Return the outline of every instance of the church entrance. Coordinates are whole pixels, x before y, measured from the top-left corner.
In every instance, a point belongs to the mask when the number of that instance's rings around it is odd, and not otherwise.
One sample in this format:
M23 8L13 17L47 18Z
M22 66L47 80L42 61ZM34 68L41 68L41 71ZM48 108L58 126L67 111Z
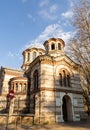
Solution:
M72 107L71 98L67 95L65 95L62 100L63 100L62 108L63 118L64 121L73 121Z

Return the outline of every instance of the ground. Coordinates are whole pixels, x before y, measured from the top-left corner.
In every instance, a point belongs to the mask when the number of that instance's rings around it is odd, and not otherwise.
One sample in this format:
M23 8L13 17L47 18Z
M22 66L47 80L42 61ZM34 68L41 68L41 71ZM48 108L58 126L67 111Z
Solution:
M22 126L19 125L15 127L14 123L13 125L9 125L7 128L7 129L6 128L6 126L4 125L0 125L0 130L83 130L90 130L90 122L73 122L69 123L63 123L52 125L20 125Z

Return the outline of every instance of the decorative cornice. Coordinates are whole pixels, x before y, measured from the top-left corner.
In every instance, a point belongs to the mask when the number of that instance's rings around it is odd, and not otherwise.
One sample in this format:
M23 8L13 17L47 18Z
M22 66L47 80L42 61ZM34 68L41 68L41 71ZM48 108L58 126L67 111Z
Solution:
M10 81L19 80L26 80L27 81L28 80L27 77L13 77L15 78L11 78Z
M65 92L66 94L71 93L78 94L82 94L83 92L82 91L74 90L70 89L72 90L68 89L70 90L66 89L60 88L48 88L42 87L44 88L40 88L36 90L31 91L30 94L34 94L41 91L47 91L60 92Z

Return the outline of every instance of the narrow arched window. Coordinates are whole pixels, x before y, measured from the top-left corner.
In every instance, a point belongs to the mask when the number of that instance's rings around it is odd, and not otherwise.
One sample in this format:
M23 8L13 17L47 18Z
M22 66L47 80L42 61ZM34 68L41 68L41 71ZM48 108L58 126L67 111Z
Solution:
M61 73L59 74L60 78L60 86L62 86L62 74Z
M24 88L23 89L26 93L27 88L26 90L26 83L24 83Z
M34 81L33 79L34 83L34 89L38 89L38 72L37 69L34 73L33 77Z
M36 52L33 52L33 61L36 57Z
M67 75L67 86L70 87L70 77L71 76Z
M58 50L61 50L61 45L62 44L58 43Z
M52 50L56 49L55 48L55 44L52 44L51 47Z
M64 70L63 71L63 83L66 88L66 74Z

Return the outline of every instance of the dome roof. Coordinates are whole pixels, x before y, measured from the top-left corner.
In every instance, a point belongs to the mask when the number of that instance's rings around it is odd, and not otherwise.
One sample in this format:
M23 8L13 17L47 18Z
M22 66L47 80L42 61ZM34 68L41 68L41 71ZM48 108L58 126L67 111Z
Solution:
M45 52L45 50L41 48L33 47L29 47L31 48L28 48L21 53L24 54L25 52L32 51L32 50Z

